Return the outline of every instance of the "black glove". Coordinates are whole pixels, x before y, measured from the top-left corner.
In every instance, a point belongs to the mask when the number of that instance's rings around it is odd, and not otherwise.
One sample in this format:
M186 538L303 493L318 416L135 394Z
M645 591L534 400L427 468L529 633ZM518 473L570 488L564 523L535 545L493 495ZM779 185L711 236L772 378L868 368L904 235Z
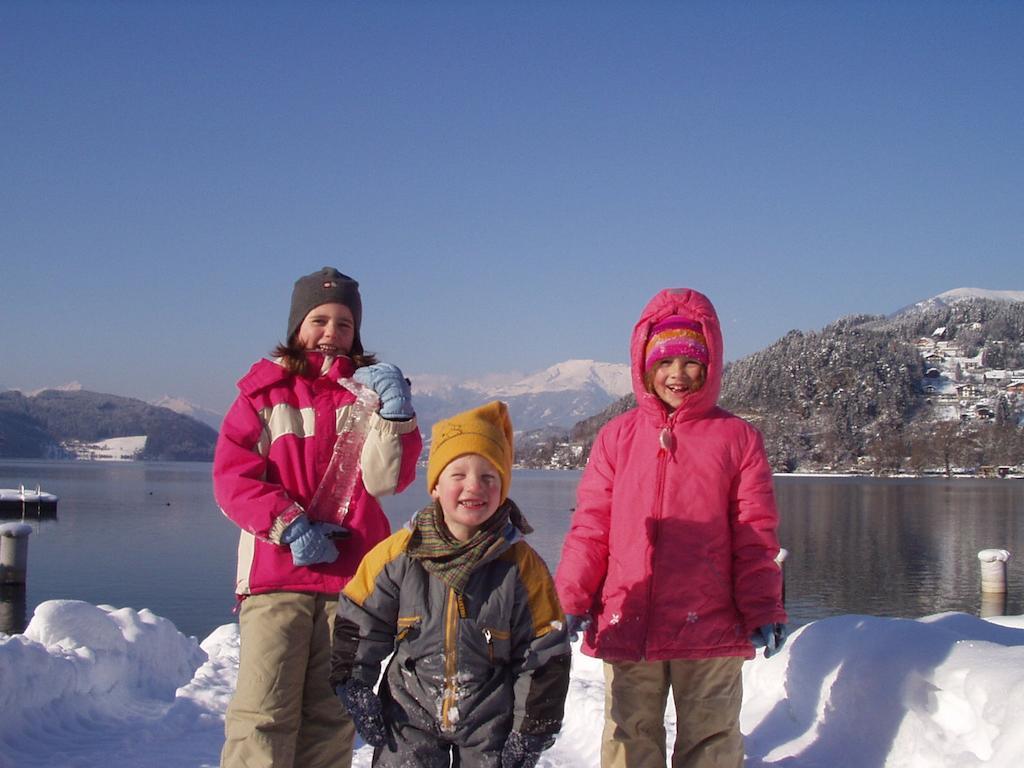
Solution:
M591 626L592 620L589 614L566 614L566 629L570 642L576 642L580 634L585 633L587 629Z
M505 743L501 755L501 768L535 768L542 752L552 746L555 740L555 736L548 734L525 734L518 731L511 731Z
M786 624L776 623L777 624L762 625L752 634L751 641L756 648L764 646L765 650L764 655L767 658L773 655L783 648L787 634Z
M359 734L366 743L374 747L384 746L386 742L386 728L382 712L382 703L371 687L358 679L353 678L337 686L335 690L352 719Z

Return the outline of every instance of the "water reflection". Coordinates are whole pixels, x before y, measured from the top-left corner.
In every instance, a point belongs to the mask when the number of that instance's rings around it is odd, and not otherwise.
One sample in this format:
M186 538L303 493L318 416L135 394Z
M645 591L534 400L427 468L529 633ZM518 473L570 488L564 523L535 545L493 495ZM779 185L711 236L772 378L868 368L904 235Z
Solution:
M27 592L24 584L17 585L0 585L0 633L13 634L21 634L27 626Z
M853 613L915 617L953 609L977 615L981 609L979 550L991 548L1007 549L1014 555L1008 565L1008 612L1021 614L1024 594L1024 533L1020 516L1024 508L1024 480L885 479L781 476L775 479L781 519L780 540L790 553L786 563L787 607L795 625L828 616ZM30 481L60 496L61 518L32 521L27 603L30 613L43 600L60 598L148 609L175 622L185 632L202 638L219 625L235 620L233 592L238 531L213 502L209 463L0 462L0 488ZM579 471L514 470L511 494L536 530L528 539L554 571L571 518ZM429 498L421 478L403 494L381 500L394 528L402 526ZM0 595L0 615L24 622L25 595Z
M1003 548L1022 556L1020 513L1024 484L1012 481L833 478L778 478L775 484L781 517L780 539L790 552L786 565L788 608L797 624L821 617L851 613L915 617L953 609L978 614L980 607L980 570L976 553L985 548ZM1008 570L1009 612L1020 613L1022 580L1012 561Z

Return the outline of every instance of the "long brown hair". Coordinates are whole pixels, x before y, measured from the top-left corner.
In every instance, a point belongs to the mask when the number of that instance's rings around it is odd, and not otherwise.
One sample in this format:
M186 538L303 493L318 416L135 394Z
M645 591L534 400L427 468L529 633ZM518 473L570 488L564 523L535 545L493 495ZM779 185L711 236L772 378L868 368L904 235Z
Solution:
M287 370L296 375L306 375L310 373L306 353L308 351L299 346L297 340L297 333L291 337L287 343L278 344L271 354L279 360L281 365ZM352 348L348 356L352 359L355 369L378 363L377 359L373 353L364 351L357 333L353 340Z

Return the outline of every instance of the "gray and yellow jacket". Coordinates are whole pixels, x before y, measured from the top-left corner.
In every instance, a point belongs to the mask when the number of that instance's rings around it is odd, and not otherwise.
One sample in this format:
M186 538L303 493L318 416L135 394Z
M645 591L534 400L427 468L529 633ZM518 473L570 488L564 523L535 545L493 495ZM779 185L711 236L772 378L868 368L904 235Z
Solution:
M334 629L331 683L333 688L353 677L374 686L383 661L394 652L379 690L389 728L400 731L410 726L456 745L471 740L476 748L500 750L511 729L529 734L554 735L560 730L569 678L570 651L562 612L550 574L542 558L526 543L519 529L510 522L502 532L502 541L480 561L460 595L407 552L416 522L415 517L410 526L390 536L368 553L341 594Z

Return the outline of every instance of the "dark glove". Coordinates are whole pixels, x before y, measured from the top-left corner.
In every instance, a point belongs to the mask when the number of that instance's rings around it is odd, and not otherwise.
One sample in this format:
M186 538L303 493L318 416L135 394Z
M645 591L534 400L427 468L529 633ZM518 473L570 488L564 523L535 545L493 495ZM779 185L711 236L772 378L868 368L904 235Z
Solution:
M357 731L366 743L374 747L383 747L386 742L386 726L384 721L382 703L371 687L358 679L352 678L335 688L336 692L353 721Z
M778 623L774 624L761 625L751 637L751 641L755 647L765 647L764 657L768 658L782 649L787 635L786 624Z
M412 405L410 385L397 366L387 363L378 363L357 369L353 376L354 380L373 389L380 397L380 416L390 420L409 420L415 415Z
M347 531L341 526L329 523L310 523L306 515L300 515L281 533L281 541L290 547L294 565L301 566L335 562L339 553L331 538Z
M592 622L591 617L587 614L582 614L578 615L572 614L566 614L566 628L570 642L577 642L579 634L584 632L588 629Z
M525 734L518 731L511 731L502 750L500 764L502 768L535 768L542 752L552 746L555 740L555 736L548 734Z

